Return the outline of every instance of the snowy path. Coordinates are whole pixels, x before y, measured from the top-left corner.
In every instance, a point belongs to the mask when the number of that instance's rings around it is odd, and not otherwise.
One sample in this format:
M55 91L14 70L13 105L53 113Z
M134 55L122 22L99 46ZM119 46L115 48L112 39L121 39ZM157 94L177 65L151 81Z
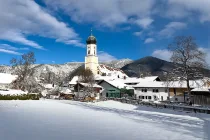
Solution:
M39 101L1 101L0 104L0 139L5 140L71 140L106 140L110 139L121 140L173 140L189 139L198 140L210 139L208 135L209 126L208 115L202 115L186 114L182 112L175 112L167 110L159 110L151 108L141 107L137 107L132 105L124 104L118 102L110 101L95 103L83 103L71 101L62 101L43 100Z

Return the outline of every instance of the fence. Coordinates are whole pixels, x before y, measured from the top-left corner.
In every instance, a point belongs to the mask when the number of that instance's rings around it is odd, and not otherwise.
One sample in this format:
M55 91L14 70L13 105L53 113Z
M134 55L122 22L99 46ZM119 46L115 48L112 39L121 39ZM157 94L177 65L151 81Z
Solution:
M189 106L177 105L166 103L159 103L145 102L137 100L128 99L118 98L107 98L108 100L112 100L119 101L119 102L131 104L136 105L141 105L150 106L156 108L164 108L176 110L183 111L198 113L203 113L210 114L210 108L200 107Z

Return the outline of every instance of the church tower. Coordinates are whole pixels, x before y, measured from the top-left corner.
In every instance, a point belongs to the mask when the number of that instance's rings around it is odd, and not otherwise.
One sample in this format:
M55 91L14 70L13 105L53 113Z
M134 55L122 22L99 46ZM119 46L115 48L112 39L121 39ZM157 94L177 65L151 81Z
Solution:
M98 74L98 68L99 62L98 64L97 49L97 42L96 38L92 35L92 31L91 29L91 34L86 41L87 45L87 54L85 58L85 69L90 69L93 73L94 75Z

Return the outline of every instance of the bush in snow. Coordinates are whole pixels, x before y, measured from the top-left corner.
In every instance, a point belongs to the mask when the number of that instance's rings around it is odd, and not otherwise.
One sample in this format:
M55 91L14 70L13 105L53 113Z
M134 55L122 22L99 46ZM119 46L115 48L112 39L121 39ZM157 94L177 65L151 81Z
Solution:
M23 95L0 95L0 100L39 100L40 96L39 95L29 94L25 94Z

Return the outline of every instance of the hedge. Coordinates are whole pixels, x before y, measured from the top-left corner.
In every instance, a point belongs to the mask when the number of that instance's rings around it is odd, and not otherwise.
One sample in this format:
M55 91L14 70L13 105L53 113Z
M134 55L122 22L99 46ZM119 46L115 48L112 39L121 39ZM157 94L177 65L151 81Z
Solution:
M23 95L0 95L0 100L39 100L40 96L38 95L29 94L25 94Z

